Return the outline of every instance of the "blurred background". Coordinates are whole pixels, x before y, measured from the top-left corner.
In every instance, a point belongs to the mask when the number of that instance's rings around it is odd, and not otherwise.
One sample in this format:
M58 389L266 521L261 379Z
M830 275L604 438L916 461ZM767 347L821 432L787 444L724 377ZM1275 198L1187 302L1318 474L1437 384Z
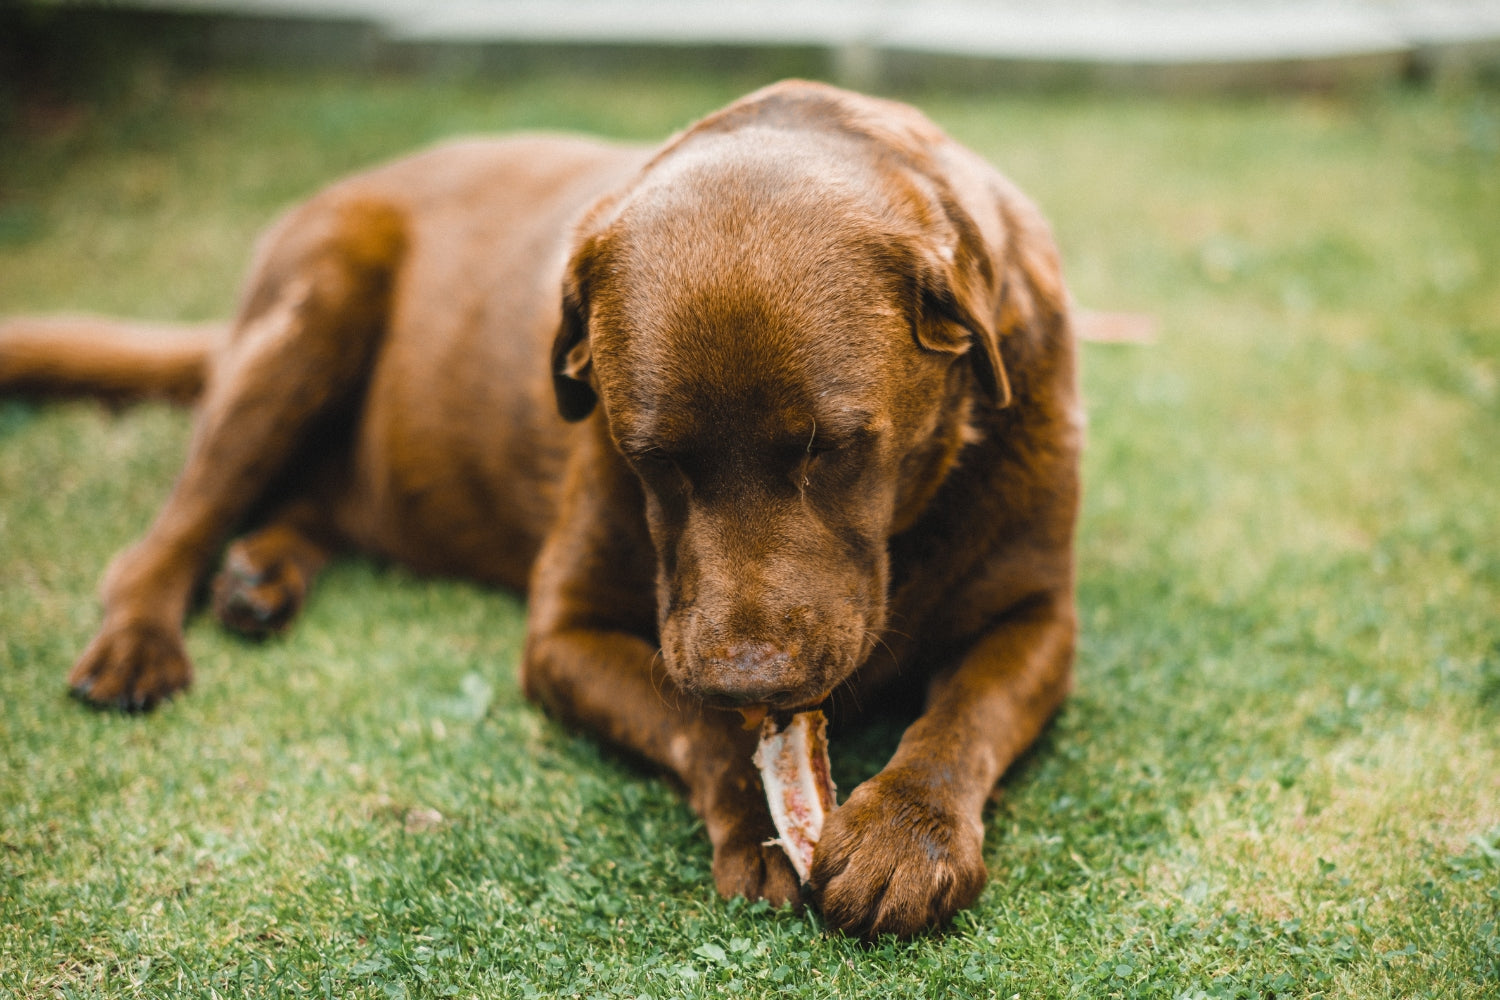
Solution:
M1203 88L1322 87L1402 78L1447 79L1494 75L1500 65L1500 5L1490 0L1060 0L1043 4L1006 0L755 0L735 4L685 0L112 0L102 3L4 1L0 39L9 75L56 77L95 70L104 51L142 45L172 59L323 67L433 69L448 73L522 71L540 61L566 60L580 68L648 58L667 64L822 77L857 88L1005 83Z

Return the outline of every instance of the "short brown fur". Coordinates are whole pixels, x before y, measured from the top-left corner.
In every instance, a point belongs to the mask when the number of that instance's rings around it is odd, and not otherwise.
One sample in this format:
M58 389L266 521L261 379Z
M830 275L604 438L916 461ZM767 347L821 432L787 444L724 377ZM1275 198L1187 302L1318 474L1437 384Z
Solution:
M832 927L860 936L920 933L973 902L986 881L980 812L1000 775L1038 734L1068 691L1075 630L1072 567L1080 424L1067 296L1046 224L1011 184L909 107L792 81L749 95L651 152L549 136L451 144L339 182L282 218L264 239L231 327L171 341L97 321L12 320L0 327L0 389L202 397L188 460L162 511L142 540L115 558L103 584L104 624L68 677L81 699L144 709L190 684L181 623L220 543L240 529L211 590L225 624L253 634L285 627L330 554L348 547L529 592L529 627L521 674L526 693L560 718L645 757L680 778L712 841L718 890L785 903L802 892L779 850L735 707L799 708L829 702L842 717L900 680L924 682L927 702L887 765L830 815L807 890Z

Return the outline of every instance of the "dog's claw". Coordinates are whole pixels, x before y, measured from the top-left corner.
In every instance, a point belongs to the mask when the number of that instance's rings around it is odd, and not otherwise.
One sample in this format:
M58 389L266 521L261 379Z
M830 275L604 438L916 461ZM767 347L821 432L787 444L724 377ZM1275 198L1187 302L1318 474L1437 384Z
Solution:
M192 669L177 633L148 623L133 623L111 627L107 625L84 653L69 676L69 686L74 697L96 707L134 713L149 711L161 700L191 683Z

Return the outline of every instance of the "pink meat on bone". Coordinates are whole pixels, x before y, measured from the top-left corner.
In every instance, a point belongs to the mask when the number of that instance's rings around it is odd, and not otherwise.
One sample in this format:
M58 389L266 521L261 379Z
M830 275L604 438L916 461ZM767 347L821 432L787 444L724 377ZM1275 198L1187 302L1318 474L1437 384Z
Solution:
M794 714L784 728L779 728L774 717L769 715L762 722L759 744L753 759L761 775L770 812L779 837L769 842L781 846L803 883L809 878L814 851L827 815L836 805L836 789L831 779L826 736L826 718L822 712L814 710Z

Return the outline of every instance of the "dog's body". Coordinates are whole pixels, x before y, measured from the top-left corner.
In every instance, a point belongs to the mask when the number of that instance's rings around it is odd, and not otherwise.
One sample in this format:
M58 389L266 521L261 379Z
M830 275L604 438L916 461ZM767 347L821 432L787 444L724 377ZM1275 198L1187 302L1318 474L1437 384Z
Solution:
M746 733L733 711L810 707L843 690L842 711L901 677L927 683L927 706L884 769L832 814L814 860L810 891L832 926L861 935L920 932L972 902L983 885L981 808L1003 770L1035 737L1067 692L1074 635L1072 564L1080 425L1066 296L1046 225L1007 182L909 108L810 84L788 83L753 94L652 152L544 137L449 145L338 183L288 215L265 238L229 334L130 354L93 322L14 321L0 329L0 387L189 394L207 377L188 462L157 522L106 574L103 628L69 675L75 692L97 703L144 708L190 682L180 629L194 589L224 536L248 523L213 584L216 612L229 625L255 634L284 626L331 552L357 546L434 573L454 573L529 591L526 692L565 720L644 756L681 778L711 837L718 889L781 902L799 897L796 875L776 847Z

